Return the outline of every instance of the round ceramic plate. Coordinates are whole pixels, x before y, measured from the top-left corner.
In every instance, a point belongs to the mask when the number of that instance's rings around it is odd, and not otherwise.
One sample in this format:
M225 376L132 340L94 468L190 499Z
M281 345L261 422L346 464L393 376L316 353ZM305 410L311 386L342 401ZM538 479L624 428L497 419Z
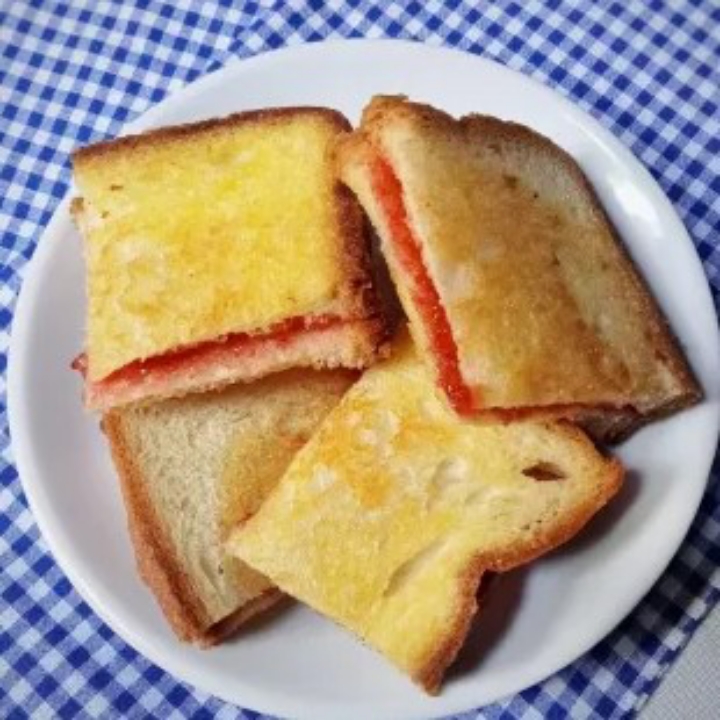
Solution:
M13 329L9 386L11 431L18 468L35 517L58 562L85 599L110 626L147 657L189 683L234 703L281 716L309 718L416 718L438 716L476 707L527 687L564 667L604 637L632 608L657 579L684 537L703 493L718 434L720 376L717 323L703 270L684 228L660 189L634 157L594 120L550 90L500 65L459 52L400 42L351 41L295 47L235 63L178 92L128 128L128 132L162 124L184 122L259 107L311 104L339 108L354 122L371 95L401 93L454 113L481 112L525 123L557 141L581 163L671 322L708 394L704 404L644 430L618 450L630 472L622 496L575 542L526 570L506 575L495 589L472 647L437 698L429 698L384 660L330 622L299 606L212 651L200 651L177 642L136 572L117 481L96 420L81 408L79 379L68 365L83 344L84 307L82 250L64 201L42 237L24 285Z

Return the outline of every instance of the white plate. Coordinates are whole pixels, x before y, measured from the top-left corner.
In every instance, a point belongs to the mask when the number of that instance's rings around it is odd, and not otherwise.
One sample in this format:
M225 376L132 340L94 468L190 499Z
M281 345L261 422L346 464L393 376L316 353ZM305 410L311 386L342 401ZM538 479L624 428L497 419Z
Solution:
M127 129L133 130L272 105L316 104L339 108L355 122L364 103L375 93L403 93L456 113L479 111L523 122L549 136L572 153L587 171L611 216L663 306L708 394L703 405L643 431L619 450L631 473L623 496L581 539L526 571L509 575L499 586L486 619L481 663L450 681L439 698L428 698L382 659L330 623L299 607L241 639L211 651L199 651L177 643L136 574L117 483L96 421L81 410L79 381L68 365L82 345L84 306L81 249L64 201L42 237L23 289L14 322L9 382L10 416L14 451L22 481L40 529L66 574L96 612L131 644L157 664L198 687L237 704L283 716L311 718L414 718L437 716L476 707L522 689L564 667L601 639L626 615L659 576L684 537L703 493L718 433L720 358L716 319L704 274L686 231L657 185L626 149L596 122L548 89L495 63L457 52L398 42L353 41L295 47L236 63L175 94Z

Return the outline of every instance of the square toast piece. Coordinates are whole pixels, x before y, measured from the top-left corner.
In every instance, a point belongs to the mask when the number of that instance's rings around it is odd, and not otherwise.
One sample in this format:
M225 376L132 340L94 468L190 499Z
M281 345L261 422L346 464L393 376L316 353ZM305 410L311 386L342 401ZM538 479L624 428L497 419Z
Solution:
M548 139L523 126L476 114L457 120L433 108L394 97L378 97L367 106L359 130L341 140L336 154L340 175L358 197L381 237L382 248L419 349L456 412L480 418L510 420L521 417L570 418L584 423L602 440L618 440L645 422L696 402L701 392L660 311L622 247L578 163Z
M214 388L236 381L249 381L276 371L297 366L362 368L373 361L384 338L384 327L371 282L363 216L352 195L336 179L330 152L337 135L350 129L342 114L324 108L286 108L243 113L216 120L163 129L94 145L73 153L74 176L80 195L73 204L73 213L84 240L87 269L88 318L86 355L79 364L86 377L86 406L94 410Z

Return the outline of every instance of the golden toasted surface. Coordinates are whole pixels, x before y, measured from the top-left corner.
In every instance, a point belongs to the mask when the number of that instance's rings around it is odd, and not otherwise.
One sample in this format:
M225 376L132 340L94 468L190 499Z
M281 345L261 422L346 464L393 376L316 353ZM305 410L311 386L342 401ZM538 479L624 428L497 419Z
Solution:
M232 529L255 514L282 476L295 454L306 444L328 413L336 406L358 378L358 373L343 370L327 371L291 370L258 381L252 384L230 390L228 395L242 398L241 410L223 457L218 504L221 514L221 534L225 538ZM207 395L206 402L212 402L212 395ZM177 401L192 403L193 398Z
M233 117L203 125L116 141L77 152L74 158L75 179L83 199L81 212L77 213L86 244L89 309L87 340L90 380L102 378L132 361L231 333L262 329L289 317L348 312L347 287L355 268L348 266L346 241L347 201L339 196L327 149L339 131L347 127L340 115L330 111L299 109Z
M479 425L459 420L438 397L433 382L405 335L394 349L393 357L365 373L295 459L260 511L230 538L229 547L234 554L273 580L280 587L353 631L432 692L462 643L476 608L476 590L485 570L504 570L534 557L573 535L619 488L623 471L617 462L601 457L581 432L569 426L517 423L505 426Z
M394 265L392 237L368 186L367 155L357 150L358 141L390 163L402 186L403 200L427 270L441 298L457 345L462 376L475 393L478 409L576 405L634 407L641 413L651 413L659 407L687 404L698 398L698 389L658 309L630 263L578 165L552 142L521 126L477 115L457 120L428 107L393 98L374 99L365 113L361 129L341 154L341 175L357 194L383 236L390 265ZM403 287L399 293L414 326L421 324L407 275L395 267L394 278ZM414 327L426 356L429 350L424 327Z

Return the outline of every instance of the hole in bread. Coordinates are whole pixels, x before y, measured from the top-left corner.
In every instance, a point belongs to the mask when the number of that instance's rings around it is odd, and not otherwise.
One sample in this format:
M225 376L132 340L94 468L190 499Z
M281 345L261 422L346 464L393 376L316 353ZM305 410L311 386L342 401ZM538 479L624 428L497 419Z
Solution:
M545 461L541 461L531 466L527 467L522 470L522 474L535 480L541 482L562 480L567 477L565 473L560 467L553 463Z
M383 596L387 598L400 591L409 584L443 552L448 543L449 537L440 537L418 552L399 566L392 575L384 591Z

